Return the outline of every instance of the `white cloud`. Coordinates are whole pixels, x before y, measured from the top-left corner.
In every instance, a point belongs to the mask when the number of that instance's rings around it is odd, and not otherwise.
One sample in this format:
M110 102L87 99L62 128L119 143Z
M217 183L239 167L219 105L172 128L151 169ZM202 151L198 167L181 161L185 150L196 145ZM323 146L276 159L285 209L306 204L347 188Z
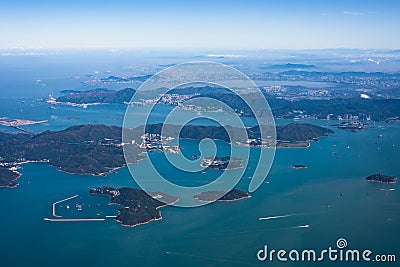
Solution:
M357 11L344 11L343 14L347 15L358 16L365 14Z
M371 97L369 95L365 94L360 94L360 97L364 99L370 99Z
M233 58L246 58L247 56L248 55L232 54L208 54L207 57L218 57Z

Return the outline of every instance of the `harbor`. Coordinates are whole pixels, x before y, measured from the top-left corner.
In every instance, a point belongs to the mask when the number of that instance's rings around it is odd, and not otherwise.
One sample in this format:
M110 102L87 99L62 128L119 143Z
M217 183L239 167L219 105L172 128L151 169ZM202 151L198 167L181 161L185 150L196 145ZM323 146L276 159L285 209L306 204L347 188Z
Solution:
M63 200L56 201L52 203L52 216L55 218L50 218L46 217L42 219L45 221L54 222L95 222L104 221L109 218L114 220L117 216L112 215L108 215L103 218L64 218L56 212L57 210L57 206L62 203L66 202L70 200L78 198L79 196L77 193L76 195L62 199ZM83 204L76 204L75 206L77 210L78 211L82 211ZM66 209L69 210L71 206L67 205L66 204Z
M52 205L52 213L53 217L61 218L62 216L56 214L56 205L63 202L73 199L78 197L78 195L74 195L74 196L63 199L59 201L54 202Z

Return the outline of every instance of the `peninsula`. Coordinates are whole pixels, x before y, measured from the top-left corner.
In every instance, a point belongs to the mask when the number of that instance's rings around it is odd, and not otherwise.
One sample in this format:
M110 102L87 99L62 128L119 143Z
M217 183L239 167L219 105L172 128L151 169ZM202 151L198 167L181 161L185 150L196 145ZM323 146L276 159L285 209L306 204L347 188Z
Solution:
M0 187L5 187L14 188L18 186L20 184L18 184L17 180L21 175L17 170L18 167L15 166L11 167L0 166Z
M60 92L65 94L57 98L55 103L66 103L83 104L104 103L120 103L129 102L136 91L131 88L126 88L121 90L115 91L117 90L111 90L103 88L94 89L85 91L69 90L64 90Z

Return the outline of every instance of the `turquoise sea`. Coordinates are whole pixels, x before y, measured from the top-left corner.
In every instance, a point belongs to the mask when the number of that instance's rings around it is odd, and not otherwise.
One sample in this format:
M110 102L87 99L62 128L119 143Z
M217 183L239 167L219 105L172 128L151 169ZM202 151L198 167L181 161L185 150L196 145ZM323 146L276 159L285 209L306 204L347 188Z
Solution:
M197 208L187 208L167 207L162 209L163 220L133 228L123 227L111 219L101 222L55 223L44 221L43 217L51 217L51 205L55 201L77 194L79 198L69 201L72 211L60 211L73 217L82 215L73 210L76 203L84 204L83 214L115 215L115 208L107 206L108 198L88 196L88 188L102 185L121 186L136 186L127 169L123 168L105 177L96 177L65 174L44 163L24 163L18 189L0 189L1 237L1 262L8 266L24 266L29 265L56 266L105 266L113 264L120 266L218 266L263 265L256 258L256 252L265 245L275 248L322 248L333 246L338 238L345 237L352 248L368 248L377 253L399 253L399 244L400 198L398 184L391 185L365 182L364 177L377 172L400 176L399 162L400 150L400 123L379 123L376 128L370 127L366 130L354 133L332 128L336 133L312 143L309 149L278 149L272 169L262 187L252 194L252 198L234 202L212 204ZM101 122L101 111L118 114L121 108L90 107L86 109L66 107L58 113L70 114L72 108L80 117L97 118L96 122L110 123L107 117ZM196 186L199 179L209 180L214 174L185 178L172 168L168 171L171 181ZM50 129L66 127L71 120L56 120ZM196 150L199 142L184 140L183 147ZM259 217L277 216L295 214L290 217L259 221ZM249 180L245 175L238 187L246 190ZM308 169L292 169L291 164L306 164ZM327 121L312 121L326 126ZM295 228L308 224L309 228Z
M164 219L134 228L124 227L111 219L100 222L80 222L68 223L43 221L44 217L52 217L52 202L78 194L79 197L62 204L58 209L60 214L73 217L115 215L117 207L108 205L108 198L88 195L88 188L105 185L137 187L126 167L104 177L65 174L44 163L24 163L19 187L12 189L0 188L0 266L7 266L269 266L309 266L309 263L258 262L256 253L266 245L272 249L311 249L320 250L336 246L337 238L346 238L349 248L362 250L369 249L375 254L394 254L400 257L400 191L399 184L367 183L364 178L372 173L382 173L400 177L400 123L377 123L375 128L371 125L365 130L353 133L330 126L336 121L310 121L330 128L336 132L313 143L306 149L278 149L273 166L265 182L250 198L239 201L217 203L195 208L164 207L161 211ZM25 127L31 131L60 130L72 125L91 123L102 123L112 125L121 125L125 107L118 105L95 106L84 109L77 107L57 106L54 110L40 100L41 96L35 93L16 97L8 95L0 98L0 117L6 117L50 121L43 124ZM215 176L214 170L194 177L184 177L175 169L167 169L171 181L194 186ZM374 266L374 263L358 263L324 262L324 266ZM198 141L182 140L184 149L197 151ZM250 180L246 173L237 187L246 190ZM292 169L291 164L306 164L308 169ZM286 216L274 219L260 221L259 217ZM1 126L0 131L14 132L12 128ZM83 211L77 211L74 204L83 204ZM228 148L223 144L218 144L223 152ZM396 262L381 265L396 266ZM145 170L137 175L147 176ZM280 124L292 121L276 121ZM162 169L164 162L159 163Z

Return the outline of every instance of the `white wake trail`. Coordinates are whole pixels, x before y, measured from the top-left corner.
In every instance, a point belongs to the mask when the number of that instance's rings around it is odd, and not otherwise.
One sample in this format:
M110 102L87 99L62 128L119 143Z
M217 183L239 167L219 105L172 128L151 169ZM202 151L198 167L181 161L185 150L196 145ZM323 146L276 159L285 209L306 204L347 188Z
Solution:
M290 227L287 229L295 229L304 228L308 228L311 226L307 224L306 225L302 225L298 226Z
M276 219L290 217L295 216L304 215L304 213L299 213L301 214L291 214L283 215L275 216L265 217L261 217L259 218L260 222L262 220L267 220Z

